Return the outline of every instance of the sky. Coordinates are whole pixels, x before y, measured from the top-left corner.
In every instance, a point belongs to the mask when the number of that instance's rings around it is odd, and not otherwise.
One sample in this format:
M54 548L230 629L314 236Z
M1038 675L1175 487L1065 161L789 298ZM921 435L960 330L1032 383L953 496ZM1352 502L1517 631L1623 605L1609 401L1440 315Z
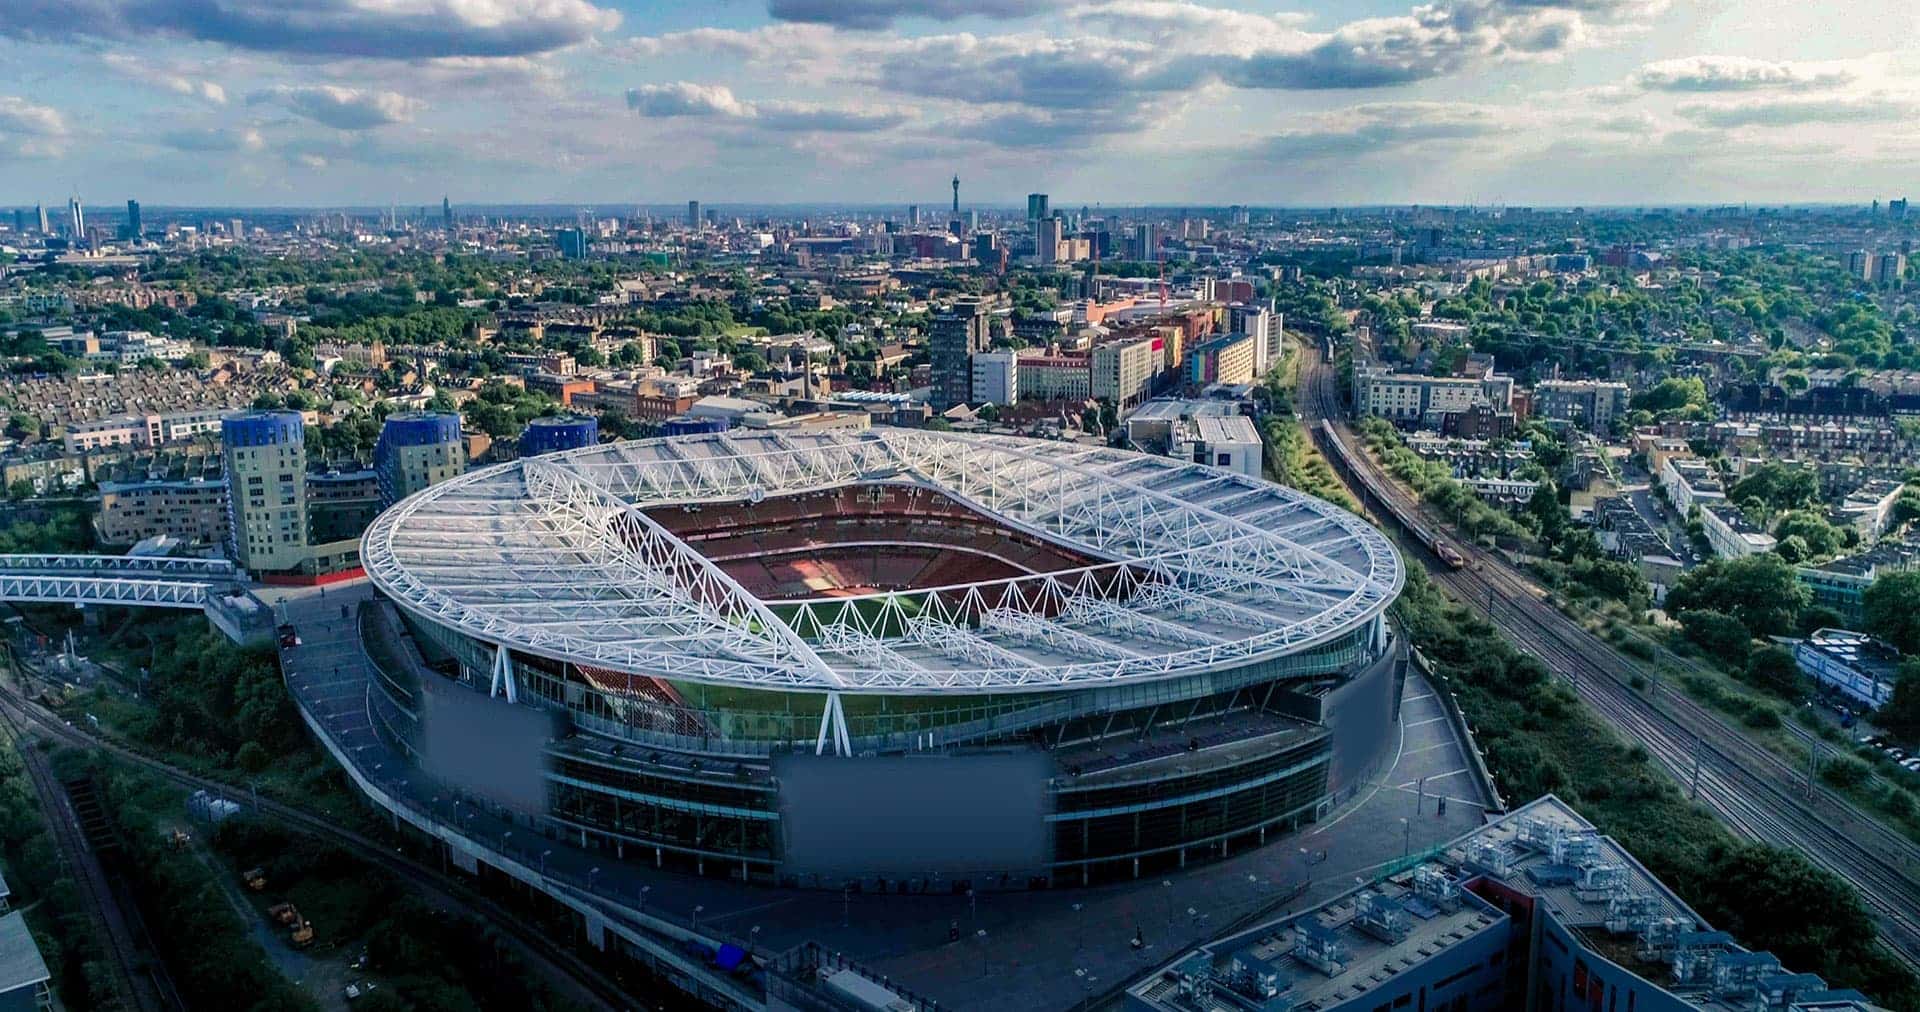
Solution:
M957 173L963 205L1004 206L1047 191L1057 204L1335 205L1377 203L1572 204L1866 202L1920 190L1920 3L1904 0L1287 0L704 0L3 0L0 4L0 204L62 203L73 193L94 204L315 206L462 203L849 203L946 205Z

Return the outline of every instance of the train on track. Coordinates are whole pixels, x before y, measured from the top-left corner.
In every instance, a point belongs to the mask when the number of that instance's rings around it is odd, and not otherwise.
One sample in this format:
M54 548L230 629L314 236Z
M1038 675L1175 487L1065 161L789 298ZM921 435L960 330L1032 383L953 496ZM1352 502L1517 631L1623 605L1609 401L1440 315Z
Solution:
M1398 524L1450 569L1459 570L1468 567L1468 559L1458 545L1429 527L1399 496L1389 494L1371 469L1361 467L1354 455L1354 451L1329 420L1322 419L1314 430L1322 449L1345 475L1358 481L1372 500L1386 510Z

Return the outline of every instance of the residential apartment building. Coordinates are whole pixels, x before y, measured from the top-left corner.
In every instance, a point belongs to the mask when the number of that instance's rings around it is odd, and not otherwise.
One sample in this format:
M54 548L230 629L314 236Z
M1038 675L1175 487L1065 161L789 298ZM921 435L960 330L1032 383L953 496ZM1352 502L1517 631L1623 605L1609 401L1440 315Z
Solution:
M1256 364L1258 359L1255 337L1245 334L1228 333L1208 340L1191 348L1186 357L1184 382L1191 390L1198 391L1213 383L1234 384L1250 383L1257 378Z
M63 443L68 453L79 453L111 447L153 447L186 440L202 434L219 432L222 418L233 411L224 407L162 413L123 414L89 421L68 423L63 429Z
M1626 414L1631 395L1627 384L1618 382L1582 380L1548 380L1537 383L1533 389L1532 405L1535 417L1566 421L1598 435L1610 432L1614 420Z
M1675 509L1685 517L1696 506L1725 502L1725 488L1716 473L1705 462L1693 457L1670 455L1663 461L1659 475L1660 483Z
M1019 398L1045 401L1058 400L1082 402L1092 398L1089 356L1083 355L1054 355L1041 351L1021 352L1018 370Z
M467 463L461 432L461 416L450 412L411 412L389 416L384 423L374 451L374 467L383 504L390 505L417 492L461 474Z
M1889 541L1875 546L1867 551L1840 557L1818 565L1799 567L1797 573L1800 582L1812 591L1812 604L1831 609L1841 615L1847 625L1858 628L1864 621L1863 594L1880 575L1920 566L1920 544Z
M1735 558L1772 551L1777 542L1773 536L1747 519L1737 506L1725 502L1704 504L1700 516L1704 532L1714 554L1721 558Z
M1162 366L1166 339L1158 334L1145 334L1134 337L1118 339L1096 346L1089 355L1091 397L1109 401L1122 411L1129 410L1150 396Z
M224 481L204 479L138 482L101 482L100 503L94 525L101 544L112 546L128 545L163 534L196 545L225 545L228 535L227 487Z
M299 411L256 411L232 415L224 420L222 429L229 512L229 554L242 568L257 575L294 572L307 557L308 523L305 480L304 425Z
M968 401L971 394L972 371L971 357L989 348L992 300L979 297L967 297L956 300L954 304L934 316L928 331L928 346L932 377L931 402L937 412Z
M1014 350L982 352L972 356L971 403L988 403L1005 406L1015 405L1020 395L1020 356Z
M1377 415L1399 423L1416 424L1439 428L1447 415L1466 411L1478 405L1489 405L1497 412L1512 411L1513 387L1511 377L1489 372L1481 375L1429 376L1420 374L1391 372L1377 366L1355 368L1355 403L1357 413Z

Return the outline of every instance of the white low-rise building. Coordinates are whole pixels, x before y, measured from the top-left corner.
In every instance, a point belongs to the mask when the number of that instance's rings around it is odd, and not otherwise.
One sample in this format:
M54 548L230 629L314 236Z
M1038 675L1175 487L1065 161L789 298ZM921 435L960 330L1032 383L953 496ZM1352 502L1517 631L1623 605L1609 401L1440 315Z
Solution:
M1769 552L1778 544L1773 536L1749 521L1736 506L1723 502L1707 504L1702 508L1700 517L1706 537L1715 555L1721 558L1735 558Z

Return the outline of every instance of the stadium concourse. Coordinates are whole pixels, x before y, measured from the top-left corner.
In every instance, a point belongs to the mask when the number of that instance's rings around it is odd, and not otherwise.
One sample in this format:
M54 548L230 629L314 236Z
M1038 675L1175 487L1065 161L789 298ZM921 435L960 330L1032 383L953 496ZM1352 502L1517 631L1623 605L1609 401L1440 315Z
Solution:
M589 447L478 470L403 500L370 527L362 549L373 593L324 607L297 597L286 604L302 643L289 652L290 678L314 725L374 799L446 844L460 866L521 872L588 919L590 937L627 939L637 950L665 922L606 920L602 885L655 876L660 894L759 894L758 908L839 907L847 933L857 906L916 923L960 902L967 911L1084 909L1103 884L1163 901L1165 932L1251 913L1304 887L1321 867L1392 856L1376 819L1423 774L1461 779L1456 745L1417 679L1385 614L1404 577L1397 552L1359 517L1299 492L1197 464L1075 444L888 429L797 437L766 433L709 434ZM848 947L878 960L909 959L932 980L949 977L901 924L886 945ZM1387 824L1405 850L1430 820L1450 827L1483 800L1466 790L1452 813ZM553 881L547 866L561 847L595 861L583 882ZM1365 842L1310 848L1315 822L1328 837L1345 825ZM459 824L503 826L495 843ZM990 924L971 939L991 961Z
M766 1008L766 974L740 979L688 954L688 944L752 948L764 957L814 946L838 953L949 1010L1067 1009L1088 995L1116 994L1128 981L1237 923L1315 904L1350 890L1355 879L1480 826L1489 800L1469 772L1466 754L1429 683L1410 674L1400 724L1393 732L1389 760L1371 779L1354 784L1321 822L1290 838L1148 879L1087 888L996 893L912 895L786 890L688 875L641 861L616 861L575 835L533 828L526 818L459 801L410 767L407 755L374 732L368 683L378 676L357 629L360 604L374 600L372 585L363 580L329 588L269 588L264 592L301 631L299 645L282 651L283 668L304 719L362 792L404 828L446 852L450 864L486 881L505 880L545 892L577 913L594 943L646 963L690 994L723 1008ZM1449 799L1443 814L1434 799Z

